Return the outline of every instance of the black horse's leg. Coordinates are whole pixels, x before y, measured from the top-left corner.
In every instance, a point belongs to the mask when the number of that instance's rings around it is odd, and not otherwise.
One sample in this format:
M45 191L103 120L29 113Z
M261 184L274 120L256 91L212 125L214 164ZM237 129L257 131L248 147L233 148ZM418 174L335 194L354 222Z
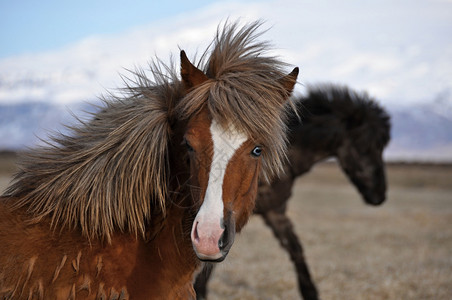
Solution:
M292 261L294 262L296 269L298 278L298 282L301 294L305 300L318 300L318 293L314 283L312 281L304 256L302 246L298 238L293 229L293 225L286 215L282 212L277 212L273 210L270 210L262 214L262 215L266 224L272 228L274 234L279 241L282 247L286 249L289 253Z
M203 300L207 299L207 284L210 277L214 268L214 264L210 263L205 263L202 270L197 276L195 280L194 287L196 294L196 299L199 300Z

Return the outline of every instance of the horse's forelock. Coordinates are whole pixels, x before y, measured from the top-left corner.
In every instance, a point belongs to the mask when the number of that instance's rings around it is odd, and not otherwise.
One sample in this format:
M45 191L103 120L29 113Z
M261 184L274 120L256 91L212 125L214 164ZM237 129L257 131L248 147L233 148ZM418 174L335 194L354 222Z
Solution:
M178 106L182 118L188 118L203 107L207 105L212 118L225 128L232 124L236 129L264 146L262 175L266 178L270 178L281 170L286 144L286 121L291 107L284 102L289 96L287 90L279 80L286 75L283 70L287 65L274 57L264 55L270 51L269 43L255 41L260 34L256 31L260 26L261 22L255 22L239 29L237 24L226 24L223 28L218 30L217 35L211 46L210 55L204 54L199 64L210 79L194 89L184 98Z

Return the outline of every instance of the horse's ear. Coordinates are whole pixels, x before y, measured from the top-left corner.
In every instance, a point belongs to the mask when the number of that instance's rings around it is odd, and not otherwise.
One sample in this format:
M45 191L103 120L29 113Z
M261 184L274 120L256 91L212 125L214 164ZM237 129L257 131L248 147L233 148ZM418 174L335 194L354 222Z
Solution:
M188 90L202 83L208 79L208 77L200 70L193 65L188 59L184 50L182 50L180 54L181 60L181 76L186 90Z
M297 77L299 73L299 68L297 67L295 67L292 72L285 76L279 79L279 81L284 88L286 89L287 95L290 95L292 92L297 80Z

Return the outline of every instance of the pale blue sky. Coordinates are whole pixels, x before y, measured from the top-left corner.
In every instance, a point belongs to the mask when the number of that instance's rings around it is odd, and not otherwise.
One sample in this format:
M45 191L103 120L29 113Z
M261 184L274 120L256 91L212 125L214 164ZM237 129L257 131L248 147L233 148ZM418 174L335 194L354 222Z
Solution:
M215 1L211 0L169 1L130 0L126 1L108 0L89 0L67 1L41 0L42 1L28 0L11 1L7 0L0 0L0 58L18 54L38 52L50 50L81 39L89 35L112 34L120 32L132 27L139 26L185 12L195 10Z

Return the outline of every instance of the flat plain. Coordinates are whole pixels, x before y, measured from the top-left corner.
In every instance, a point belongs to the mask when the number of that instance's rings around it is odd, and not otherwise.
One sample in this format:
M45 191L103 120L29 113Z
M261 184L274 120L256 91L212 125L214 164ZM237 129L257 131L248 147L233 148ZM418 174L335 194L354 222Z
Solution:
M383 205L376 207L365 205L360 196L334 162L317 164L311 172L296 181L287 212L304 247L305 255L322 299L452 299L452 165L410 164L387 164L388 188L387 200ZM236 241L227 259L217 267L209 285L209 300L238 299L244 300L300 299L293 267L288 256L259 217L253 216L240 235L236 235ZM0 191L4 190L16 168L16 154L3 152L0 156Z

